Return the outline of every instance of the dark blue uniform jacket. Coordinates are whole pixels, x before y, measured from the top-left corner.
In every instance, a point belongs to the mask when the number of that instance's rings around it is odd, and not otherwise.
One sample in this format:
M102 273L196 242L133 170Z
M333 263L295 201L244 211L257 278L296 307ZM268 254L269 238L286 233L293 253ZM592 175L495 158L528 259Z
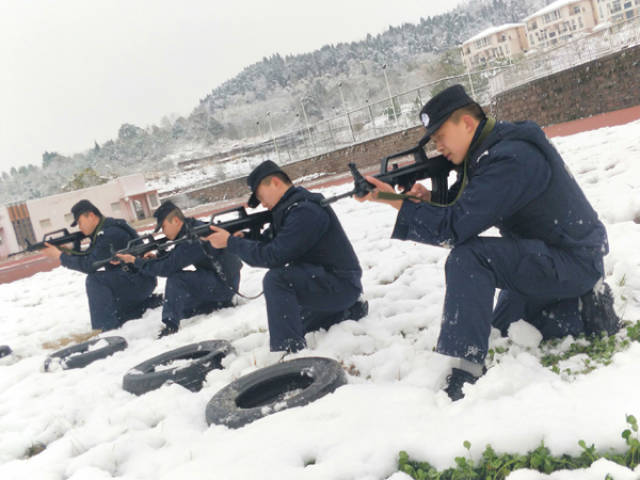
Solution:
M361 277L362 271L353 248L333 210L328 206L319 204L324 197L320 194L313 193L301 187L292 187L284 195L272 210L273 218L271 229L273 239L269 241L259 241L233 237L229 237L228 250L237 255L249 265L268 268L278 268L290 263L319 265L339 277L347 279L357 288L361 289Z
M481 144L472 147L456 182L450 189L449 205L440 205L429 202L416 203L404 200L392 237L417 241L429 244L455 246L477 235L492 226L498 227L503 237L512 237L541 240L551 246L567 250L574 254L600 259L609 251L606 230L558 153L538 125L532 122L511 123L499 122ZM477 138L484 122L478 127Z
M89 248L83 252L80 252L80 241L76 242L73 247L73 251L69 253L65 252L60 257L61 264L65 267L85 273L90 273L94 272L93 263L111 257L114 251L125 248L129 241L138 237L137 232L122 219L117 219L105 217L97 227L90 238L91 242ZM122 265L118 265L106 264L105 270L118 270L122 268Z
M242 264L238 257L220 249L215 249L207 242L196 240L190 242L180 243L164 255L154 259L147 259L137 258L135 262L136 268L145 275L167 277L174 273L181 271L186 267L192 265L198 270L215 272L227 285L236 289L239 283ZM188 229L205 224L206 223L193 218L185 218L184 224L176 238L186 235Z

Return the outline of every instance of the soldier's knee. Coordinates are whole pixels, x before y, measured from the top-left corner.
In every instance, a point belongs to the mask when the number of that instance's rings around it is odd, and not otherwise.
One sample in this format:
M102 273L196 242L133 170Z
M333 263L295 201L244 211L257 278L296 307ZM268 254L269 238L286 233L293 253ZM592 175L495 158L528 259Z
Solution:
M269 269L263 278L263 288L265 292L273 289L278 287L283 284L284 278L284 268L273 268Z
M453 248L447 258L445 265L445 272L452 272L460 270L465 270L481 263L479 255L482 244L476 237Z

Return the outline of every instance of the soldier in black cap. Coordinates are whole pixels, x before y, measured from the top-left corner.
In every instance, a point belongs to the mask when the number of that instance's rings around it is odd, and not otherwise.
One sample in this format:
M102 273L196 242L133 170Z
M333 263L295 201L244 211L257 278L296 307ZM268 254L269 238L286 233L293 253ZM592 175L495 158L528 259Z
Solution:
M87 274L86 285L92 329L104 331L119 328L125 321L140 317L145 310L159 305L161 297L152 294L157 280L120 265L107 264L104 271L96 271L93 267L94 262L110 258L113 251L125 248L130 240L138 237L138 233L123 220L103 216L99 209L88 200L80 200L71 209L74 219L71 226L77 226L84 235L90 239L90 246L82 252L79 240L71 249L61 249L50 245L42 252L50 258L58 258L63 266Z
M240 280L240 271L242 264L238 257L223 250L214 249L207 242L187 242L176 245L172 250L157 258L148 255L144 258L137 258L131 255L118 255L124 262L132 263L139 272L154 277L158 276L167 278L165 289L162 317L164 327L160 333L160 337L176 332L182 319L203 313L209 313L216 309L231 306L232 297L238 288ZM155 231L162 230L169 241L184 236L188 230L205 223L194 218L185 217L181 209L170 201L165 201L154 213L157 223ZM183 270L192 265L196 270Z
M407 192L423 201L378 199L378 191L394 192L392 187L372 177L366 179L378 188L364 198L389 204L399 210L392 237L452 248L445 266L447 288L441 330L437 345L438 352L455 358L445 391L454 401L463 397L463 384L473 384L483 373L492 324L506 336L509 325L522 318L537 327L546 338L604 331L612 335L619 327L619 320L614 311L611 294L604 282L603 256L609 251L606 230L558 153L538 126L532 122L507 123L488 118L480 106L469 97L461 85L455 85L441 92L428 101L419 115L426 130L425 142L432 139L438 151L457 167L458 179L449 189L447 204L437 204L431 201L430 192L420 183ZM491 227L497 227L503 237L478 235ZM493 309L495 288L501 289L497 304Z
M225 230L212 226L214 233L207 238L214 248L225 248L250 265L269 269L263 280L270 336L271 351L298 351L306 346L304 333L330 326L346 319L358 319L367 314L368 302L359 300L362 290L360 265L351 244L333 210L321 205L322 195L313 193L301 187L293 186L289 176L272 161L267 160L254 169L248 177L248 184L252 192L248 205L253 208L260 203L272 212L271 239L258 241L230 235Z

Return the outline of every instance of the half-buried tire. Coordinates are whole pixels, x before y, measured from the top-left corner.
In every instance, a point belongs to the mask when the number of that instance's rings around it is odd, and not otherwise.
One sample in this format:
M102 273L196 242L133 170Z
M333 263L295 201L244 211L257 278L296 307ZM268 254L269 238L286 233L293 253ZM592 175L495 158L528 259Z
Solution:
M0 358L2 358L11 354L12 352L11 348L9 346L5 345L0 345Z
M235 429L267 415L289 408L305 405L330 393L346 383L346 376L340 364L333 359L317 357L307 357L292 360L261 369L239 378L215 394L208 403L205 412L208 424L220 424Z
M112 336L93 339L82 343L65 348L53 353L45 360L44 367L45 371L49 371L51 366L52 362L59 362L63 369L82 368L97 360L105 358L118 351L124 350L127 346L127 342L123 337L117 336Z
M229 342L224 340L213 340L194 343L159 355L139 364L131 369L123 378L123 389L133 394L140 395L160 387L166 383L176 383L192 391L200 390L206 376L209 371L222 368L221 360L234 349Z

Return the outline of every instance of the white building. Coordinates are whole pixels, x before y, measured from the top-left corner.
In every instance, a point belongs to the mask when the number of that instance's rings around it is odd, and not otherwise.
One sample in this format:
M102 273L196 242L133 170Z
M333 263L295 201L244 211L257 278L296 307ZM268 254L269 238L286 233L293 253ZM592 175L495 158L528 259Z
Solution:
M603 23L608 22L613 23L630 19L636 17L640 17L640 0L593 0L594 7L596 11L597 18L599 23Z
M147 190L143 174L135 174L116 179L101 185L0 207L0 258L4 258L9 254L25 248L27 244L25 238L30 242L41 241L46 233L66 228L70 229L70 225L73 221L71 207L81 199L88 199L106 216L125 219L130 222L150 217L159 204L157 190Z
M462 55L467 69L471 70L496 60L505 59L510 59L525 52L528 48L525 29L525 25L520 23L514 24L506 24L496 27L492 27L485 30L465 41L462 45Z
M596 13L591 0L557 0L524 19L526 27L528 44L530 48L548 48L567 41L581 33L588 33L592 31L597 22Z

